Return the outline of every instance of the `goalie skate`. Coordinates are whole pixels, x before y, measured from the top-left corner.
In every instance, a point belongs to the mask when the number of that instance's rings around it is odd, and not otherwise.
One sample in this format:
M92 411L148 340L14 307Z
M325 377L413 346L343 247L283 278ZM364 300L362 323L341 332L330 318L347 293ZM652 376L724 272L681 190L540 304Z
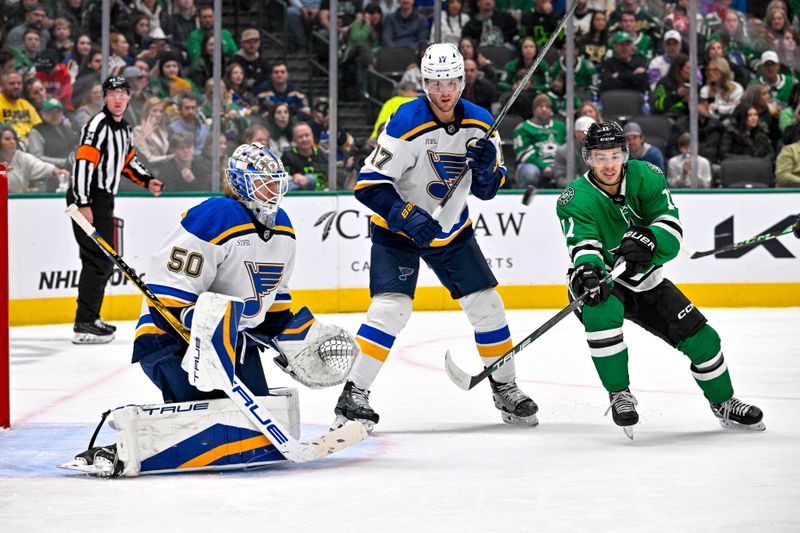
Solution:
M538 408L537 404L520 389L513 380L507 383L497 382L493 380L490 375L489 379L495 407L500 410L502 419L505 423L511 424L533 426L538 425L538 419L536 415Z
M336 418L329 429L334 430L339 428L349 421L356 421L361 423L369 434L373 431L374 425L378 423L379 419L379 415L370 407L368 400L370 391L361 389L355 386L353 382L348 381L345 386L337 402L335 409Z
M729 400L720 404L711 403L710 406L714 415L718 417L721 427L725 429L729 429L751 431L764 431L766 427L763 421L763 412L756 406L747 404L734 397Z
M107 446L91 448L75 456L74 460L59 465L60 468L82 472L96 477L107 478L118 477L122 472L124 468L123 462L119 460L117 453L116 444Z
M629 439L633 440L633 426L638 423L639 419L638 414L636 411L637 401L628 388L621 391L609 393L610 404L604 415L607 415L611 410L614 423L622 428L625 434Z

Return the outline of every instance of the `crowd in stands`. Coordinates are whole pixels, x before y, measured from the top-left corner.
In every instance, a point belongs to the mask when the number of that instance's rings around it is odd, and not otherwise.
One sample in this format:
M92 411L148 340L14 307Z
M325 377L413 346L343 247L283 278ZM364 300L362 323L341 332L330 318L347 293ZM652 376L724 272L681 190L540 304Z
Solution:
M789 0L700 0L696 36L689 33L688 1L662 2L647 0L581 0L574 14L574 116L567 116L565 57L567 49L562 34L520 93L505 120L517 126L503 139L510 175L507 187L563 187L569 180L565 162L572 156L576 173L586 170L578 149L566 154L566 122L574 123L576 143L591 121L618 120L624 124L632 158L645 160L662 169L672 187L715 187L724 184L725 160L736 157L760 158L772 164L769 186L800 187L800 2ZM324 95L310 101L302 81L294 81L285 61L265 58L265 33L275 28L258 25L263 16L236 28L222 29L222 81L213 82L214 7L191 0L109 0L111 11L109 73L128 77L133 93L125 119L133 126L137 151L170 192L218 189L219 177L212 176L211 129L213 90L219 91L221 102L221 158L241 142L260 141L282 156L296 191L328 189L327 160L337 157L337 189L351 188L362 159L373 147L383 124L398 106L422 93L417 59L433 38L431 0L338 1L340 98L364 102L371 94L368 72L377 67L380 51L413 50L412 60L395 79L394 95L384 105L369 139L356 139L341 128L334 141L328 138L329 103ZM15 171L11 192L63 190L80 127L102 108L101 2L94 0L7 0L0 16L0 107L2 130L0 158ZM465 98L496 113L508 100L564 14L565 0L448 0L442 9L440 41L456 43L465 59ZM289 51L316 53L313 34L325 36L332 20L328 0L268 0L241 4L252 12L262 10L285 20ZM698 155L696 175L691 175L689 128L689 41L698 42Z

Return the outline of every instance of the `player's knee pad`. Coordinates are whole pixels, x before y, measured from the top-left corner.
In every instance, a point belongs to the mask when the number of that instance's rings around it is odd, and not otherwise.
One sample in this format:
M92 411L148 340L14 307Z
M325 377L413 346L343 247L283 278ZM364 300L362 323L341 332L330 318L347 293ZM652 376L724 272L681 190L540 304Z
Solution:
M367 313L366 323L371 326L385 333L395 337L400 333L407 323L410 317L412 310L412 300L409 296L399 293L380 293L373 297L371 304Z
M503 301L495 288L490 288L470 294L459 299L459 303L465 312L470 322L476 331L488 331L495 330L506 325L507 323Z
M707 362L716 357L721 352L721 341L719 336L715 329L708 324L704 324L697 332L678 343L677 348L682 352L687 355L694 365L699 365Z

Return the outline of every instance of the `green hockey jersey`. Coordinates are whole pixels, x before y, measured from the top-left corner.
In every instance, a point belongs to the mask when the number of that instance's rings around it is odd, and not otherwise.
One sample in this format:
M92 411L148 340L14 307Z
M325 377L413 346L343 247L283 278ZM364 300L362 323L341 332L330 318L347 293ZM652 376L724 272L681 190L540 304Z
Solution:
M637 292L648 290L659 284L663 278L662 265L674 258L679 252L683 234L678 210L673 201L665 177L660 169L648 162L632 160L623 165L624 177L622 181L619 196L613 197L592 182L589 176L590 171L573 181L564 191L557 201L557 213L566 239L571 261L574 266L586 263L610 271L614 263L613 250L618 246L625 231L632 225L649 227L656 237L656 247L651 267L645 272L631 276L624 274L617 279L620 284Z
M566 143L566 126L563 121L556 119L551 119L549 123L545 125L536 124L533 120L527 120L519 124L515 129L513 134L514 138L513 143L514 151L519 164L532 163L542 170L554 164L557 147Z

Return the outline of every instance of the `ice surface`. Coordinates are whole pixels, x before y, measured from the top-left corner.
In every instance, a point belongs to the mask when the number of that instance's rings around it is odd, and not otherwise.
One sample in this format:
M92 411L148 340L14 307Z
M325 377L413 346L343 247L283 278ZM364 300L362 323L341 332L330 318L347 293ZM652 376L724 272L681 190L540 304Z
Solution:
M720 333L738 397L765 410L766 433L722 431L690 375L686 357L628 322L624 329L631 356L632 391L639 401L640 422L633 442L604 415L608 399L594 371L580 325L571 316L517 356L518 383L540 404L540 427L512 427L501 423L486 382L465 393L450 383L443 369L444 350L450 348L459 366L475 374L480 368L469 325L462 313L415 313L373 386L371 402L382 418L372 438L339 454L308 465L284 465L261 471L150 476L119 480L97 480L54 468L85 447L102 410L126 403L159 403L160 395L138 367L128 364L134 323L121 323L117 341L108 346L72 346L70 325L11 329L12 430L0 433L0 528L4 531L334 531L423 531L710 532L800 532L800 311L795 309L707 309L703 311ZM275 368L269 370L270 384L300 387L304 440L318 436L331 421L339 387L318 391L306 389ZM509 311L513 338L520 339L553 315L554 311ZM321 317L356 330L364 314ZM99 442L112 438L106 429Z

